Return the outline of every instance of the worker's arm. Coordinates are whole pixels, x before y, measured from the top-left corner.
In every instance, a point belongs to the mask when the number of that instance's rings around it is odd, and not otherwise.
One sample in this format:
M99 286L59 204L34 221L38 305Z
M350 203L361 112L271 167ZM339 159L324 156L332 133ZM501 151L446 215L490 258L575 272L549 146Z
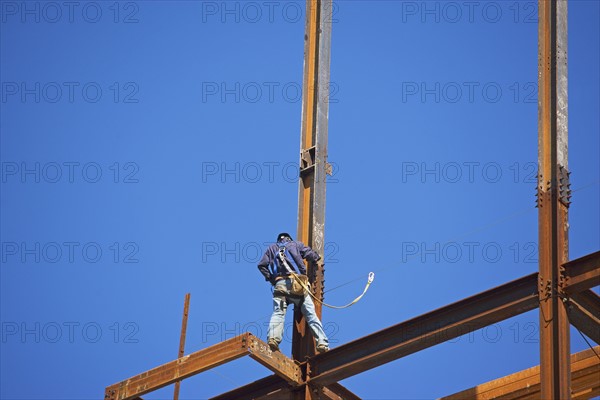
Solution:
M302 258L310 262L311 262L315 263L321 259L321 256L315 251L311 248L305 245L301 242L297 242L298 246L298 249Z
M261 259L258 264L258 268L261 273L265 278L265 280L270 282L273 283L273 279L274 279L271 274L269 269L269 265L270 265L272 261L271 259L269 250L267 250Z

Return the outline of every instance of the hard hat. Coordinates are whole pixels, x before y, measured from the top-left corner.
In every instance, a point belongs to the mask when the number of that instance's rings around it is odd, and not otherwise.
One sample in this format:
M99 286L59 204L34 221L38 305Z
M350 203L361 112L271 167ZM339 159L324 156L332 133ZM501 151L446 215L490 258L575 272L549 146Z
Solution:
M278 242L283 239L281 238L287 237L291 240L293 240L290 234L288 233L282 232L284 233L279 233L277 237L277 242Z

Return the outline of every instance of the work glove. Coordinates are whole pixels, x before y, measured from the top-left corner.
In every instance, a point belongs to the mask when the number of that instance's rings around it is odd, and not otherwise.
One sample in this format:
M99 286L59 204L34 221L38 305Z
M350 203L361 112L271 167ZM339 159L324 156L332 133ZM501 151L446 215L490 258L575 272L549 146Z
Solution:
M320 259L319 257L319 261L318 259L316 263L320 268L323 268L325 264L324 262L324 258L322 257Z
M276 277L273 275L271 275L269 279L269 283L270 282L272 286L275 286L276 282L276 278L275 280Z

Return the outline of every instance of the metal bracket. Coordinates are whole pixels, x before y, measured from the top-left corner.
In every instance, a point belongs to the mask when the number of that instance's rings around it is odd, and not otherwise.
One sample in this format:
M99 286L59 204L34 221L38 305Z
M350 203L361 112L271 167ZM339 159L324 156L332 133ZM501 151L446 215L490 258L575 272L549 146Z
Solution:
M560 202L564 204L567 207L569 207L571 200L570 201L572 192L570 188L571 187L570 178L570 172L566 168L559 164L559 198Z
M544 277L540 275L539 278L538 287L538 291L540 300L546 300L552 297L553 287L552 288L553 285L552 280L548 279L544 279Z
M304 177L308 172L314 170L316 162L316 147L314 146L301 152L300 166L299 171L300 169L300 177ZM325 174L331 176L333 175L333 167L331 163L325 162Z
M301 152L300 169L300 176L302 177L309 171L315 167L316 155L316 148L317 147L313 146Z
M558 288L557 286L558 296L564 301L562 302L567 302L569 299L568 295L565 292L565 288L567 285L568 281L568 277L566 273L566 268L562 265L560 265L559 267Z
M545 194L550 193L551 185L551 181L549 180L544 181L544 176L540 173L538 176L538 183L536 187L536 208L541 208L544 204L544 200Z

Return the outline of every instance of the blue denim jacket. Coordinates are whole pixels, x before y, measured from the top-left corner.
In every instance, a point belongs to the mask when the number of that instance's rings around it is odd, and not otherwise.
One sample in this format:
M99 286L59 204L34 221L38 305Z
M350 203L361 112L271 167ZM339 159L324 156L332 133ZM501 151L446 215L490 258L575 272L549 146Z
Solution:
M278 254L280 245L285 245L286 252L289 256L291 266L295 271L301 274L306 274L306 270L303 259L313 262L319 261L320 255L309 247L298 241L276 242L268 248L258 264L258 268L267 281L273 281L276 276L283 275L288 275L286 268L280 264Z

